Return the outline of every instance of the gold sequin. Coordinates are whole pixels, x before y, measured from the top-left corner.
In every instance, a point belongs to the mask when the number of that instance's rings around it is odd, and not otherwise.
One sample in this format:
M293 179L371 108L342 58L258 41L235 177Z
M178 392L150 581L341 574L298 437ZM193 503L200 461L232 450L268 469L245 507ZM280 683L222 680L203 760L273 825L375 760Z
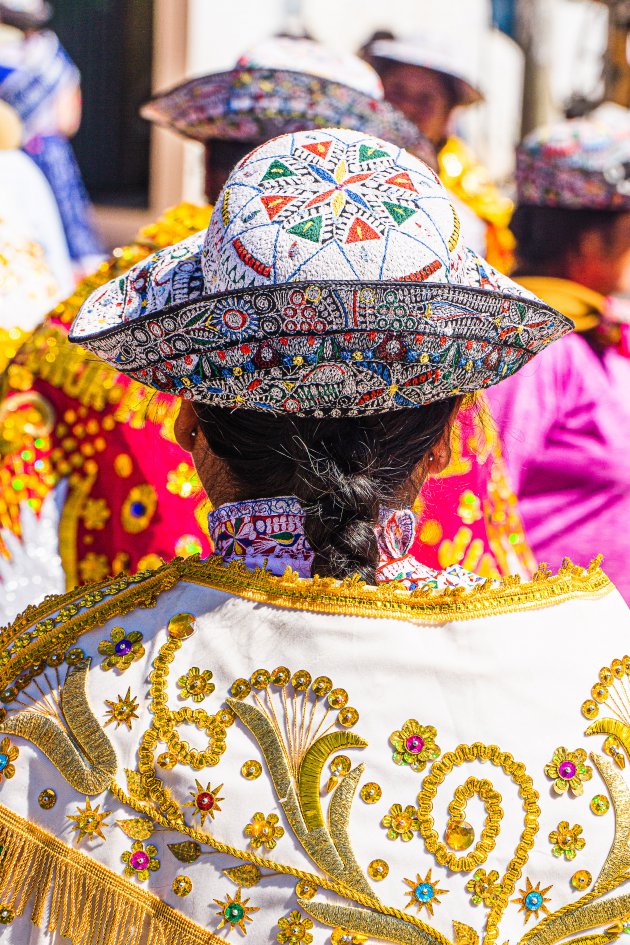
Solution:
M318 890L317 886L313 883L307 880L300 880L296 885L295 891L299 898L307 901L313 899Z
M156 761L159 767L165 770L170 770L176 766L177 762L177 756L170 752L163 752L157 757Z
M592 884L592 874L586 870L578 870L571 878L570 883L573 888L579 891L584 891Z
M410 891L405 894L409 897L409 902L406 907L415 906L420 913L424 907L431 917L434 913L434 906L438 905L442 902L438 897L447 893L447 890L438 888L438 884L436 880L432 880L432 871L430 868L424 880L418 873L415 880L405 878L404 883L410 887Z
M346 776L351 769L352 765L351 761L347 756L339 755L332 759L330 763L330 769L333 776Z
M14 921L15 915L14 910L10 906L6 905L0 905L0 924L5 925L9 925Z
M375 782L368 782L361 788L360 795L362 800L367 804L373 804L378 802L382 796L382 788Z
M473 827L468 821L450 820L447 826L444 837L446 843L453 851L462 852L466 850L474 843L475 837L475 832Z
M374 859L368 866L368 874L373 880L378 881L385 879L389 872L389 866L386 861L379 859Z
M192 890L193 886L192 882L190 878L182 875L179 875L173 880L172 887L174 893L180 897L185 897L189 895Z
M550 912L546 904L551 899L545 895L551 890L552 886L541 889L541 885L540 880L534 887L528 877L526 877L526 889L519 890L520 895L511 901L517 903L520 907L518 911L524 913L524 921L526 925L530 918L538 919L540 911L549 916Z
M104 701L109 708L106 713L108 717L105 727L115 722L117 730L123 724L130 732L133 720L139 718L137 711L139 707L139 703L136 697L131 696L130 686L125 696L118 695L117 701L109 700Z
M245 836L250 838L249 842L255 850L262 847L267 850L275 849L278 840L284 835L284 828L279 825L279 819L277 815L272 813L266 817L262 812L258 812L253 815L251 822L247 824L244 830Z
M180 641L189 638L195 631L195 617L189 613L180 613L173 616L168 622L167 631L170 637Z
M593 797L590 803L590 810L597 816L601 816L607 813L610 808L610 800L604 795L600 795Z
M354 707L345 707L338 713L338 721L343 726L349 728L355 725L359 719L359 713Z
M105 840L105 836L103 832L103 828L109 826L106 822L112 811L106 811L100 812L100 804L92 809L89 797L86 797L85 808L78 806L75 815L66 815L67 819L71 821L74 830L78 832L79 836L79 841L86 837L90 840L98 838Z
M260 762L256 760L249 760L244 763L241 768L241 775L248 780L255 780L262 774L262 766Z
M57 795L55 791L49 788L44 790L39 794L38 801L40 807L45 810L49 810L53 808L57 801Z

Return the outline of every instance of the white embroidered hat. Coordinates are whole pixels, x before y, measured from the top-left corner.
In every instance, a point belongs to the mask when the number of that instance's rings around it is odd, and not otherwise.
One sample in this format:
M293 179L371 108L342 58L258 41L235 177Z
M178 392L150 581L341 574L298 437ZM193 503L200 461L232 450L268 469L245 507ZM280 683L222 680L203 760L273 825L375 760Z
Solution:
M458 216L435 172L409 153L371 136L346 130L328 129L279 137L256 148L233 170L215 207L209 229L134 266L127 275L95 291L83 305L71 329L70 338L147 385L191 399L226 406L310 415L348 415L412 407L489 386L514 373L541 349L571 329L572 323L500 274L463 244Z
M368 48L367 53L370 58L383 59L428 69L441 73L454 79L456 83L460 105L470 105L483 100L484 96L480 88L476 67L472 59L472 49L468 43L457 42L451 34L435 32L427 32L419 36L403 40L393 39L385 39L375 40Z
M339 54L314 41L282 37L266 40L243 55L233 70L194 78L156 96L141 108L141 115L147 120L204 143L219 140L258 143L282 134L323 127L345 127L382 137L404 147L427 145L417 128L389 103L384 101L382 84L374 69L356 56Z

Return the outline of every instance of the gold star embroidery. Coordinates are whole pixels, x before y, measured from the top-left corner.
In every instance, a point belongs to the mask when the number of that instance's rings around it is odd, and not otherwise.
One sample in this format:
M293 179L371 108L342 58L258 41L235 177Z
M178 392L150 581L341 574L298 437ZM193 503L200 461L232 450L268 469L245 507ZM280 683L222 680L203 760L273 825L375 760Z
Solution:
M138 700L132 696L129 687L124 697L118 695L117 701L105 700L106 705L110 707L106 714L109 718L105 725L106 726L115 722L117 730L123 723L130 731L132 726L132 720L138 718L137 710L139 706Z
M214 900L219 909L216 915L222 919L216 930L219 930L226 926L228 934L233 927L238 927L244 936L247 934L246 922L253 922L249 914L259 911L259 907L251 907L247 905L251 899L242 900L242 890L240 887L233 898L227 893L225 901L218 900Z
M106 811L100 812L100 804L92 809L89 797L87 797L84 810L78 806L76 815L66 815L67 819L73 822L73 829L79 833L78 841L80 842L85 836L91 840L97 837L105 840L106 838L101 829L110 825L104 823L112 811Z

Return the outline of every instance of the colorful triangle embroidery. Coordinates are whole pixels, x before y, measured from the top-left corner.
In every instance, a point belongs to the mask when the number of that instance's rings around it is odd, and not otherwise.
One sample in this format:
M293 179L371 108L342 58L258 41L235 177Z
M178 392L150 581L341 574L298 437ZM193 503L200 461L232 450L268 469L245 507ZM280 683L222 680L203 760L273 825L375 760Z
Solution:
M416 210L397 204L386 201L383 201L383 205L396 224L401 225L416 213Z
M319 243L322 226L322 216L318 216L302 221L289 228L287 232L291 234L296 235L315 243Z
M302 145L304 149L323 159L327 157L333 142L329 140L324 142L318 142Z
M295 176L295 173L284 163L278 160L274 160L270 165L260 183L262 183L268 180L274 180L282 178Z
M386 183L415 192L417 191L413 184L409 175L407 172L401 172L387 179Z
M372 146L364 145L360 145L359 150L359 162L361 163L384 157L391 157L386 151Z
M346 238L346 244L350 243L367 241L370 240L381 239L381 235L362 219L358 217L353 221Z
M261 201L268 215L269 220L273 220L286 206L297 198L293 196L276 196L268 195L261 197Z

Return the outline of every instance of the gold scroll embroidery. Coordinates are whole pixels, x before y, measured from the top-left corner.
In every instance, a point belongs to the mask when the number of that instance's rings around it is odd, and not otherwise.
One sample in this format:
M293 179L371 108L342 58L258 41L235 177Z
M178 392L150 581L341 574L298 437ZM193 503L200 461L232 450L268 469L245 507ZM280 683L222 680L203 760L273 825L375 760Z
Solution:
M64 684L61 688L59 703L54 702L55 714L36 706L9 716L0 723L0 732L24 738L33 743L53 764L72 787L80 793L93 796L102 793L114 779L117 768L117 760L114 748L91 710L86 693L87 676L91 660L87 658L76 665L69 667Z

